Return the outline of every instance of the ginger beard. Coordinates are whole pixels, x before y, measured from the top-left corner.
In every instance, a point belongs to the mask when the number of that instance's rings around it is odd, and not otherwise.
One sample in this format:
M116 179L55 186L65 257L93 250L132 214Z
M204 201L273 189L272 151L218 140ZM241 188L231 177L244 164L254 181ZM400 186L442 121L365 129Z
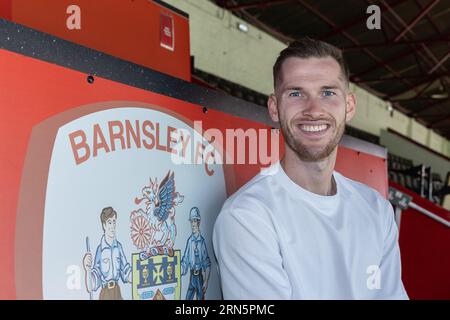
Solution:
M321 148L313 147L309 147L304 143L302 141L302 137L298 136L296 137L291 128L297 125L294 123L299 121L292 121L290 127L287 121L283 116L278 107L278 113L280 116L280 127L285 141L291 150L295 152L300 160L307 162L314 162L322 160L330 156L330 155L335 149L339 143L345 131L345 119L337 127L336 121L333 117L316 119L313 120L322 120L328 122L330 126L327 130L332 130L332 137L326 145Z

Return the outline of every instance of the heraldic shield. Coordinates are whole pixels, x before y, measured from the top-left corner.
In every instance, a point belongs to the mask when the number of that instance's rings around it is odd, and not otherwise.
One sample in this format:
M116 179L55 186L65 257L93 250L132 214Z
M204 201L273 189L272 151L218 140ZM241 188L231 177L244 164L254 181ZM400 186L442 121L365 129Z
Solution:
M180 250L173 250L173 256L165 255L157 255L146 258L148 259L141 260L139 254L132 254L132 270L133 274L132 293L133 300L180 300L181 296L181 255Z

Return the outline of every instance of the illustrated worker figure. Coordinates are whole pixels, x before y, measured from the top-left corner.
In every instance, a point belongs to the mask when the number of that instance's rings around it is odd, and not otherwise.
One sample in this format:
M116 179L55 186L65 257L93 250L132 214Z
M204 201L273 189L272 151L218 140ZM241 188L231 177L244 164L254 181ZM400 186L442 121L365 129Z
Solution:
M100 217L104 234L96 250L94 262L92 264L92 256L90 252L86 253L83 259L83 263L86 274L86 287L88 292L92 292L97 290L101 287L99 298L101 300L122 300L121 291L119 285L119 277L125 283L132 281L132 270L130 264L128 263L121 244L116 238L116 226L117 214L112 207L107 207L102 210Z
M204 300L205 295L208 285L209 275L210 277L211 262L208 253L206 243L200 232L200 226L201 218L199 209L196 206L190 209L189 220L191 224L192 233L188 239L181 263L182 269L182 275L185 275L190 269L190 276L189 285L186 296L186 300L194 300L194 294L197 300Z
M346 123L355 115L356 97L349 89L349 72L340 50L332 45L309 38L304 38L291 44L281 52L273 67L274 93L269 96L268 109L271 119L279 123L285 143L285 153L283 159L256 176L226 201L216 221L213 236L214 250L218 260L224 299L408 299L401 279L401 267L397 228L391 204L374 189L346 177L334 170L339 142L344 132Z

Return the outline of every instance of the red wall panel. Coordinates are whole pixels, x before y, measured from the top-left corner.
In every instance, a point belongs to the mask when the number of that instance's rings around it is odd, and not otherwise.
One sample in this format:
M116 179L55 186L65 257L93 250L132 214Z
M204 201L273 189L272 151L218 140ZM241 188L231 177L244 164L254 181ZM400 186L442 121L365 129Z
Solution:
M405 287L411 299L450 299L450 279L448 272L450 269L450 229L446 226L428 217L414 209L410 208L402 212L401 217L399 242L401 251L402 263L402 276ZM430 211L444 219L450 222L450 212L421 197L417 194L397 184L390 182L391 186L413 197L413 202L418 205Z
M188 18L156 2L144 0L38 0L1 0L0 5L0 18L5 18L24 25L76 43L170 75L187 81L191 79L189 32L189 22ZM173 30L175 43L173 52L161 46L161 16L173 18ZM66 21L71 15L66 12L69 5L77 5L81 11L81 29L71 30L67 28Z

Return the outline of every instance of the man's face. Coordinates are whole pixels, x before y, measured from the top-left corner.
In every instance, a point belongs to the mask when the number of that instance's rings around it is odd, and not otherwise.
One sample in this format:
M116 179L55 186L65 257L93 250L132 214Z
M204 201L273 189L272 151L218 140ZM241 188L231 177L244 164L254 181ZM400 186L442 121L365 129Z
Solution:
M346 82L343 78L339 64L332 57L322 58L310 58L306 59L291 57L284 61L281 68L280 75L275 91L275 95L271 95L268 103L270 115L275 122L279 122L284 137L288 147L294 151L301 160L311 162L319 161L328 157L337 146L345 130L345 122L350 120L354 116L356 100L354 95L347 92Z
M107 219L105 223L103 224L105 235L106 235L110 238L115 238L116 230L116 217L114 216L112 217Z
M191 226L192 232L193 234L197 234L199 233L199 229L200 221L197 219L192 219L191 222Z

